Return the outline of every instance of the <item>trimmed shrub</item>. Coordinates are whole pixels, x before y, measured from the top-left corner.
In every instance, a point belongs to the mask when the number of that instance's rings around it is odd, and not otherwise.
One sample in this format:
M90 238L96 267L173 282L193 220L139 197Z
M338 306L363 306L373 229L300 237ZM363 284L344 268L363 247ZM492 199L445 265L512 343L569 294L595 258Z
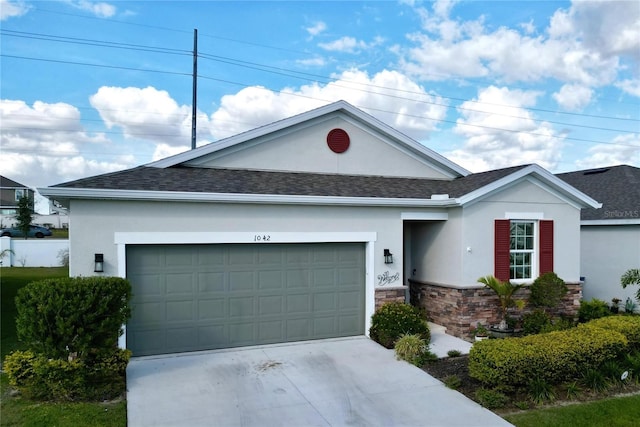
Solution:
M527 335L533 334L537 334L541 332L547 327L551 324L551 317L544 311L540 309L537 309L530 313L524 314L522 318L522 322L523 332Z
M578 313L578 318L580 323L584 323L594 319L605 317L611 315L611 313L607 303L604 301L594 298L589 301L580 301L580 307Z
M538 277L533 283L530 288L530 292L529 303L535 307L552 309L558 306L568 291L568 289L564 281L553 272L548 272Z
M16 299L17 316L16 325L18 338L23 341L36 353L40 353L49 358L66 360L70 354L79 358L94 357L101 351L111 352L116 346L118 338L122 333L121 328L130 315L129 303L131 296L131 286L127 280L115 277L76 277L74 278L50 279L31 283L19 290Z
M372 316L372 325L369 332L372 339L387 348L393 348L396 342L402 335L409 334L416 334L428 343L430 340L430 333L428 325L419 309L406 303L393 302L383 304Z
M626 350L628 342L624 335L616 331L592 327L579 327L568 330L501 340L487 340L475 343L470 352L469 361L469 375L488 385L524 386L533 378L538 378L552 384L580 379L582 373L587 369L597 369L606 360L616 358Z
M10 384L20 391L24 397L35 400L74 401L91 401L112 399L122 394L125 390L125 371L131 353L127 350L113 349L108 353L104 353L90 365L79 359L70 360L58 359L51 359L41 354L36 354L31 351L17 351L6 356L3 368L7 375Z
M625 336L631 349L640 349L640 316L635 316L620 315L616 316L605 317L593 320L583 325L583 327L596 328L600 328L619 332Z
M503 393L497 390L482 388L476 389L475 395L476 401L486 408L491 409L497 409L502 408L509 403L509 398Z

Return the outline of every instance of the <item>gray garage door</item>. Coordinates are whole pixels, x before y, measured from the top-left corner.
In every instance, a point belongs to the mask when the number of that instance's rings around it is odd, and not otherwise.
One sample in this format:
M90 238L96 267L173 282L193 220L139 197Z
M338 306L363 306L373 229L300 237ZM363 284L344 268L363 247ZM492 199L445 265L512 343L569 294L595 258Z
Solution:
M127 277L133 286L132 317L127 325L127 346L137 356L358 335L364 334L364 299L365 289L364 244L271 244L253 245L235 244L213 245L127 245Z

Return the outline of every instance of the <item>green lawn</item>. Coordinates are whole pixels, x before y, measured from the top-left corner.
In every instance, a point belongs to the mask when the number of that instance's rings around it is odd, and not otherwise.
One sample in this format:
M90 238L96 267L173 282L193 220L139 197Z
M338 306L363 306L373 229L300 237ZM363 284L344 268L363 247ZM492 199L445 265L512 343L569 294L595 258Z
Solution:
M638 426L640 418L640 395L621 397L592 402L552 408L528 411L523 413L510 415L503 418L518 427L542 427L546 426L561 427L600 427L611 427Z
M0 426L56 426L60 427L93 426L115 427L126 426L126 402L108 403L52 403L34 402L18 397L7 396L8 386L6 375L2 374L0 378ZM17 291L30 282L43 279L68 276L68 267L42 268L29 268L13 267L11 268L0 268L0 318L1 340L0 355L2 359L12 351L23 348L17 339L15 327L16 308L14 302Z

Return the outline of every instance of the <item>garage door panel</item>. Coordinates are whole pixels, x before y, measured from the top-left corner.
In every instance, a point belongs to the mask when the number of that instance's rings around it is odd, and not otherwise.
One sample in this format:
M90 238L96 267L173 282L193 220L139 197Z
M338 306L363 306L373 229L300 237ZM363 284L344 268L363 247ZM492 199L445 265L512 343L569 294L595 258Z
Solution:
M229 299L229 319L242 318L254 315L254 296L247 296L245 297L238 297Z
M132 318L127 326L127 344L135 356L176 352L223 348L364 334L364 244L338 244L180 245L127 246L127 276L133 285Z
M251 345L256 342L255 332L256 328L255 323L241 323L237 324L229 324L229 343L233 346Z
M132 314L142 325L157 324L164 323L166 318L165 311L165 301L159 302L143 302L135 305L132 310Z
M319 287L332 287L336 285L335 280L335 269L331 267L327 267L319 269L313 271L313 278L312 287L316 288Z
M279 315L283 314L283 305L284 307L283 298L281 295L275 295L273 296L264 296L258 298L258 312L260 316Z
M336 296L334 292L328 292L320 293L320 292L313 295L313 304L312 309L314 313L331 312L335 312L337 307L337 302Z
M198 320L202 321L213 320L221 320L227 318L226 302L226 298L218 298L214 299L198 299Z
M142 298L148 296L162 296L164 293L164 281L162 276L158 274L152 274L146 275L142 274L138 274L127 277L132 283L136 283L135 294L136 298Z
M272 271L260 271L258 274L258 289L263 290L277 289L281 289L284 285L283 280L283 272L279 270L274 270Z
M284 320L274 320L270 321L263 321L258 324L258 340L263 343L276 342L280 342L283 340L284 324Z
M317 317L313 319L313 331L314 335L323 338L334 336L336 329L336 321L335 317L331 316L327 316L325 317Z
M285 287L288 289L305 289L310 286L309 273L309 269L290 269L286 271Z
M252 291L254 288L254 271L231 271L229 274L229 292L242 291Z
M286 313L290 314L309 313L311 310L311 296L308 294L298 294L296 295L288 295L286 298Z
M195 305L193 300L188 300L184 301L168 301L166 304L166 322L174 322L189 321L193 320L194 315L195 311L194 308Z
M339 308L341 311L348 310L352 310L359 311L362 305L361 296L360 292L356 290L352 291L341 291L338 298Z
M177 274L169 274L165 275L165 283L166 295L177 295L186 294L190 295L193 294L193 277L192 273L179 273Z
M225 280L225 274L221 272L204 272L197 275L198 290L201 295L209 293L220 293L226 291Z

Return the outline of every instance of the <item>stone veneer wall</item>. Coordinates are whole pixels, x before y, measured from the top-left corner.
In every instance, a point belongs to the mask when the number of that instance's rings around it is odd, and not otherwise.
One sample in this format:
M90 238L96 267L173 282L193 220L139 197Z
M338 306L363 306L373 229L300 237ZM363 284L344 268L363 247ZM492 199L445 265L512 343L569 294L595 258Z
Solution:
M478 322L488 326L500 323L499 300L491 289L481 286L470 288L457 288L434 284L410 281L410 300L411 304L425 309L431 322L447 327L447 333L467 340L471 339L470 331L476 327ZM559 307L550 314L576 317L582 296L582 283L567 283L568 291ZM525 287L519 290L514 296L518 299L528 299L530 293L529 288ZM524 314L532 311L532 307L526 307L522 310L511 309L511 316L520 317Z
M406 302L406 298L408 287L406 286L400 286L398 287L389 287L379 288L375 289L375 311L386 302Z

